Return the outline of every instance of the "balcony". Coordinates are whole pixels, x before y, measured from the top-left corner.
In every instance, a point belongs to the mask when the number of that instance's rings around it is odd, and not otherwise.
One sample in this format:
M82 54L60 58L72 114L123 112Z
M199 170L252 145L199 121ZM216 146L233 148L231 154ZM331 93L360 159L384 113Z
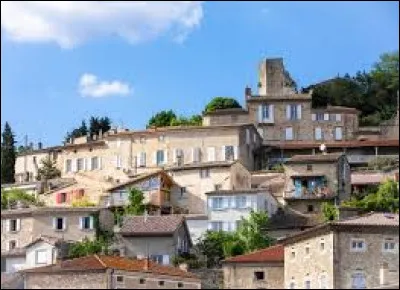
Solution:
M332 190L325 186L320 186L322 187L316 187L312 189L304 187L299 190L295 190L295 189L287 191L284 192L284 198L287 199L297 199L301 200L308 199L331 199L335 198L336 195Z
M397 158L398 160L398 155L352 155L348 154L347 157L350 164L365 164L377 158L378 157Z

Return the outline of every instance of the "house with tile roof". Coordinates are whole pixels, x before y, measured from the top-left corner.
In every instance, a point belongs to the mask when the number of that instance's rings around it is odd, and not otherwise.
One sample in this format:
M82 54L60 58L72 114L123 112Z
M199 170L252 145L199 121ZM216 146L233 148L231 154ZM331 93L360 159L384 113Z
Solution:
M399 215L395 214L371 212L360 216L356 216L320 225L300 232L281 240L284 247L285 273L285 280L284 287L292 289L297 288L342 289L358 289L382 287L398 284L399 276Z
M194 274L178 268L158 264L147 259L132 259L124 257L97 255L91 255L70 260L62 261L54 265L47 266L29 269L23 271L25 287L29 289L62 289L64 288L77 289L152 289L164 288L169 289L173 288L188 289L201 289L201 284L200 279Z
M284 289L284 247L281 245L276 245L263 249L259 250L243 255L235 256L227 259L222 262L222 265L224 277L224 289Z
M142 216L125 216L120 227L116 228L115 232L118 240L116 247L123 256L141 258L148 257L152 260L164 265L169 265L173 257L178 255L188 253L192 243L187 225L184 216L180 215L171 215L151 216L146 215Z

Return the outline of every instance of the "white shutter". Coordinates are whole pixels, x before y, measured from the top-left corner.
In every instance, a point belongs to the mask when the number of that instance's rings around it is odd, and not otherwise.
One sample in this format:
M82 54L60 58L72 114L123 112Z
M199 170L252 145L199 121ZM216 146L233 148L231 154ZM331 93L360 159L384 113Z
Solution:
M342 129L341 127L337 127L336 129L335 127L335 139L338 140L342 140Z
M94 229L94 217L92 216L90 216L90 229Z
M99 156L98 159L98 169L102 169L102 157Z
M222 222L223 227L223 231L229 231L229 222Z
M57 219L55 216L53 219L53 229L55 230L56 229Z
M88 158L88 170L92 171L93 169L93 158Z
M252 201L251 197L247 196L246 197L246 206L247 208L251 208L252 206Z
M322 131L320 127L316 127L318 128L315 128L315 139L317 140L321 140L322 138Z
M341 114L336 114L336 121L339 122L341 121Z
M250 132L248 128L246 130L246 144L250 144Z
M212 161L211 162L215 161L215 149L214 147L210 147L206 150L208 151L207 153L208 157L208 161Z
M142 165L141 162L141 153L137 153L136 156L136 166L139 167Z
M6 226L6 232L10 232L10 221L11 220L7 219L5 224Z
M259 123L262 123L263 121L263 116L262 107L264 106L260 105L258 107L258 119Z
M222 146L222 155L221 159L224 161L226 161L226 152L225 154L226 150L226 146Z
M236 209L236 197L234 196L232 197L231 198L230 203L230 207L234 209L235 207Z
M274 122L274 105L272 104L270 105L269 106L269 114L270 122Z
M208 203L208 210L211 210L212 208L212 203L213 199L212 198L208 198L207 205Z
M314 113L310 116L312 116L312 121L316 121L316 114Z
M194 163L195 161L195 148L191 148L191 162Z
M290 120L291 114L291 105L286 105L286 116L287 120Z
M229 197L223 197L222 200L222 204L223 202L222 208L229 208Z
M169 265L170 264L169 259L169 255L163 255L163 262L162 260L163 265Z
M84 219L83 217L79 217L79 229L83 230L81 229L83 229L83 225Z
M20 231L21 227L21 219L16 219L16 230L17 232Z
M72 162L72 167L71 165L72 169L72 172L77 172L77 165L78 159L72 159L71 164Z
M168 149L164 150L164 158L163 162L164 164L168 164L168 150L166 150Z
M67 173L67 159L64 159L64 172Z
M234 160L238 160L239 147L237 146L233 146L234 148Z
M177 163L177 156L178 152L177 154L178 149L174 149L173 152L173 163Z
M298 104L296 108L297 112L297 116L298 120L301 120L302 116L302 105L300 104Z
M66 224L67 222L67 218L65 217L63 217L63 229L65 232L67 225Z
M285 129L285 136L286 140L293 140L293 128L291 127L289 127Z
M213 229L212 224L212 222L208 222L207 229L211 231Z
M145 167L147 166L146 163L147 165L146 161L147 163L146 156L146 152L142 152L141 155L142 153L142 157L140 158L142 158L141 162L142 166L146 166Z
M324 113L324 121L329 121L329 113Z

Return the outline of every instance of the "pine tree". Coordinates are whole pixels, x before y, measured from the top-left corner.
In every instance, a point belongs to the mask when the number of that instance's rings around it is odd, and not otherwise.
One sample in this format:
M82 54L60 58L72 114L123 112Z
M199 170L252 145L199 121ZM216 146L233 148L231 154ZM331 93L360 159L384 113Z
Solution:
M4 130L2 134L1 153L1 184L10 183L14 183L15 165L16 156L14 135L7 121L5 124Z
M60 171L56 166L56 161L52 161L49 156L46 159L42 159L41 162L42 165L40 169L39 167L38 174L38 179L43 181L46 180L59 177L61 176L61 172Z

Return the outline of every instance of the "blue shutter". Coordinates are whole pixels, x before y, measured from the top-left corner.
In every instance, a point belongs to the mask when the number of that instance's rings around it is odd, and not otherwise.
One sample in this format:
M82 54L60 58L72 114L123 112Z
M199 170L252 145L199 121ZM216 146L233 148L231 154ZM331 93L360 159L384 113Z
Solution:
M301 195L301 180L299 179L295 179L295 195L296 197L300 197Z

